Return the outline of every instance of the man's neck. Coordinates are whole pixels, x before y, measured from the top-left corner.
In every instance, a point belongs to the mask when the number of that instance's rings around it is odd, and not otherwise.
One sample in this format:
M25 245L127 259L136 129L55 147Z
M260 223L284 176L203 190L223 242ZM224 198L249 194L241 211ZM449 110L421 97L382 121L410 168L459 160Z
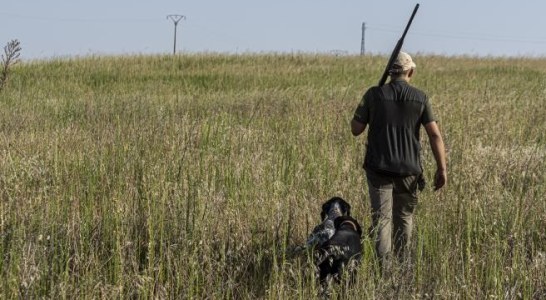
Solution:
M397 75L399 76L395 76L391 77L391 81L393 82L394 81L404 81L408 83L410 82L410 77L409 77L406 75Z

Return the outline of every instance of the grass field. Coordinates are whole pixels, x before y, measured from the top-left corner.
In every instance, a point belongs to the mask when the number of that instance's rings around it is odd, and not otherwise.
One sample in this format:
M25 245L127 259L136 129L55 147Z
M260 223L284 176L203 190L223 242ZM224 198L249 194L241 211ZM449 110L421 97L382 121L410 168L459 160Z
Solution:
M0 299L180 298L185 299L307 299L315 297L318 289L309 256L289 251L304 242L311 228L319 222L320 204L334 195L342 196L353 205L353 214L365 229L371 223L366 183L361 167L365 138L353 138L348 124L364 90L377 82L387 59L379 56L351 57L300 54L227 55L204 54L175 56L93 57L28 62L17 65L7 86L0 93ZM429 186L420 196L413 245L412 272L396 271L391 278L379 278L370 238L363 238L365 250L355 287L334 289L333 298L364 299L411 298L460 299L544 299L546 295L546 133L546 59L517 59L416 56L417 70L413 83L429 94L448 149L449 186L435 194ZM426 177L430 183L435 167L426 138L423 142Z

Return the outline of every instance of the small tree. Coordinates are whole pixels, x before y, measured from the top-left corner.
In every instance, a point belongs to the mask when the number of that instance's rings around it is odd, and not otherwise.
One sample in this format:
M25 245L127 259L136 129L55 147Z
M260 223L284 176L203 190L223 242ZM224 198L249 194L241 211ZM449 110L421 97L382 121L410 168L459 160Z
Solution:
M4 88L8 81L10 73L10 68L14 65L18 63L21 49L19 41L15 39L9 42L4 48L4 53L1 57L2 61L2 69L0 75L0 92Z

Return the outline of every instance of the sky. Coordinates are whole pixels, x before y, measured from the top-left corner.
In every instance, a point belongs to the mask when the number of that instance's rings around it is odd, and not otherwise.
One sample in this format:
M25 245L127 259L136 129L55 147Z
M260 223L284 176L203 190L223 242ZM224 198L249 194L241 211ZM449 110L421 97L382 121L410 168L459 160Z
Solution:
M186 16L177 25L177 53L327 53L355 55L361 53L362 23L367 24L364 33L365 54L389 54L401 35L416 3L421 4L405 40L403 50L410 53L456 56L546 57L546 0L421 0L416 2L404 0L385 0L381 1L351 0L179 0L4 0L0 8L0 42L2 46L11 40L18 39L22 46L21 59L28 60L104 55L165 54L173 53L175 23L166 16L176 14Z

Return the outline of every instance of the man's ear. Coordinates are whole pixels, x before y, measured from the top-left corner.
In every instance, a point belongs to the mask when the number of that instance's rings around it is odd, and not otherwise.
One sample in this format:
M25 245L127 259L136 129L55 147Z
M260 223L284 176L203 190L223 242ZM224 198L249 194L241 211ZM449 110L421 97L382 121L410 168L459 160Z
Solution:
M407 74L408 78L411 78L412 77L414 73L414 69L413 68L408 71L408 76Z

